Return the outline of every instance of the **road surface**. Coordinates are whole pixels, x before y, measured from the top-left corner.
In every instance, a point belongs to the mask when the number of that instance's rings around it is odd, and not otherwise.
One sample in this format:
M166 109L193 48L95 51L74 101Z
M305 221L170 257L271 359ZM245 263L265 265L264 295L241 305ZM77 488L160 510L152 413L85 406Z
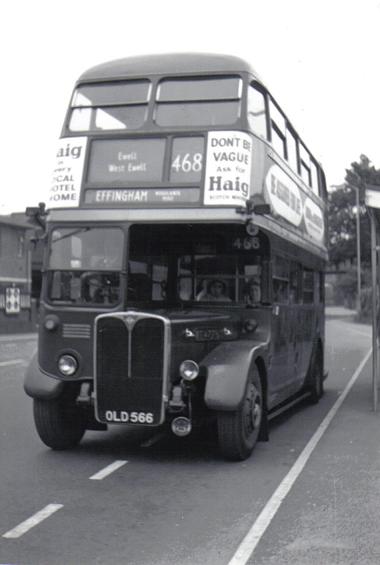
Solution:
M79 447L69 452L54 452L43 446L34 430L31 399L24 394L22 386L25 367L36 346L35 336L0 338L0 416L1 436L0 495L0 563L15 565L148 565L235 565L336 564L375 565L380 563L378 536L380 517L380 485L379 414L372 413L370 356L371 335L369 326L354 324L350 318L337 316L328 318L326 361L329 377L325 384L326 393L318 405L301 404L270 423L270 442L259 443L251 459L238 463L224 462L212 441L155 437L151 443L139 434L128 434L122 426L107 432L87 432Z

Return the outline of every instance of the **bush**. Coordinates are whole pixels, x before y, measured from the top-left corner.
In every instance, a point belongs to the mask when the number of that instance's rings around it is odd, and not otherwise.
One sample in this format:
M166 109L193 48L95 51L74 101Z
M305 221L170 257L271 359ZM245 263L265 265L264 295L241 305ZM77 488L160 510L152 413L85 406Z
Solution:
M355 269L352 269L337 277L336 285L335 283L334 288L334 300L336 304L342 304L349 308L355 308L356 297L357 291L357 274Z

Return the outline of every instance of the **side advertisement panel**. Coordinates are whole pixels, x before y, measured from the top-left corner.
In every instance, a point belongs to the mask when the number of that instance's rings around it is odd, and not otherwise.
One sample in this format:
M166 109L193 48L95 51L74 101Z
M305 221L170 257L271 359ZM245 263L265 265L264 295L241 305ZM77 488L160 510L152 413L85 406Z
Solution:
M297 183L276 164L273 164L270 168L266 176L264 186L264 194L271 205L274 215L286 220L289 223L302 231L303 235L309 236L315 243L323 245L325 236L325 229L323 211L321 207L319 206L298 187Z

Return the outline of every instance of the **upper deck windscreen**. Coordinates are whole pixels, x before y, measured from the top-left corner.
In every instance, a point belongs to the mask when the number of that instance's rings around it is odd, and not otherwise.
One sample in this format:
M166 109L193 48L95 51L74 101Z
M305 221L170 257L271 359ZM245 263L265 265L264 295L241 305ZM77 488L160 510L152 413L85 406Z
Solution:
M242 79L238 77L226 77L204 78L198 77L190 78L163 79L158 83L153 99L152 94L153 90L151 82L147 80L112 82L100 84L80 85L75 91L72 99L68 129L73 132L96 132L118 130L134 131L149 125L149 104L154 104L153 113L153 121L156 127L187 126L232 125L240 117L241 111Z
M151 83L147 80L129 81L92 85L82 85L75 90L72 101L69 128L72 132L81 131L120 130L139 129L146 121L151 88Z

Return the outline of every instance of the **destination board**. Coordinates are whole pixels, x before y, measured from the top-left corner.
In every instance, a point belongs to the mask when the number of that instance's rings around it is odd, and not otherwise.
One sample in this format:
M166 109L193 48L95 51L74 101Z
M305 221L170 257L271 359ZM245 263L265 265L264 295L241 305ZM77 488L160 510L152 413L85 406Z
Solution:
M163 175L165 147L166 140L161 138L151 139L95 140L91 145L90 158L87 179L88 183L102 183L106 185L111 185L116 183L139 182L161 182Z

